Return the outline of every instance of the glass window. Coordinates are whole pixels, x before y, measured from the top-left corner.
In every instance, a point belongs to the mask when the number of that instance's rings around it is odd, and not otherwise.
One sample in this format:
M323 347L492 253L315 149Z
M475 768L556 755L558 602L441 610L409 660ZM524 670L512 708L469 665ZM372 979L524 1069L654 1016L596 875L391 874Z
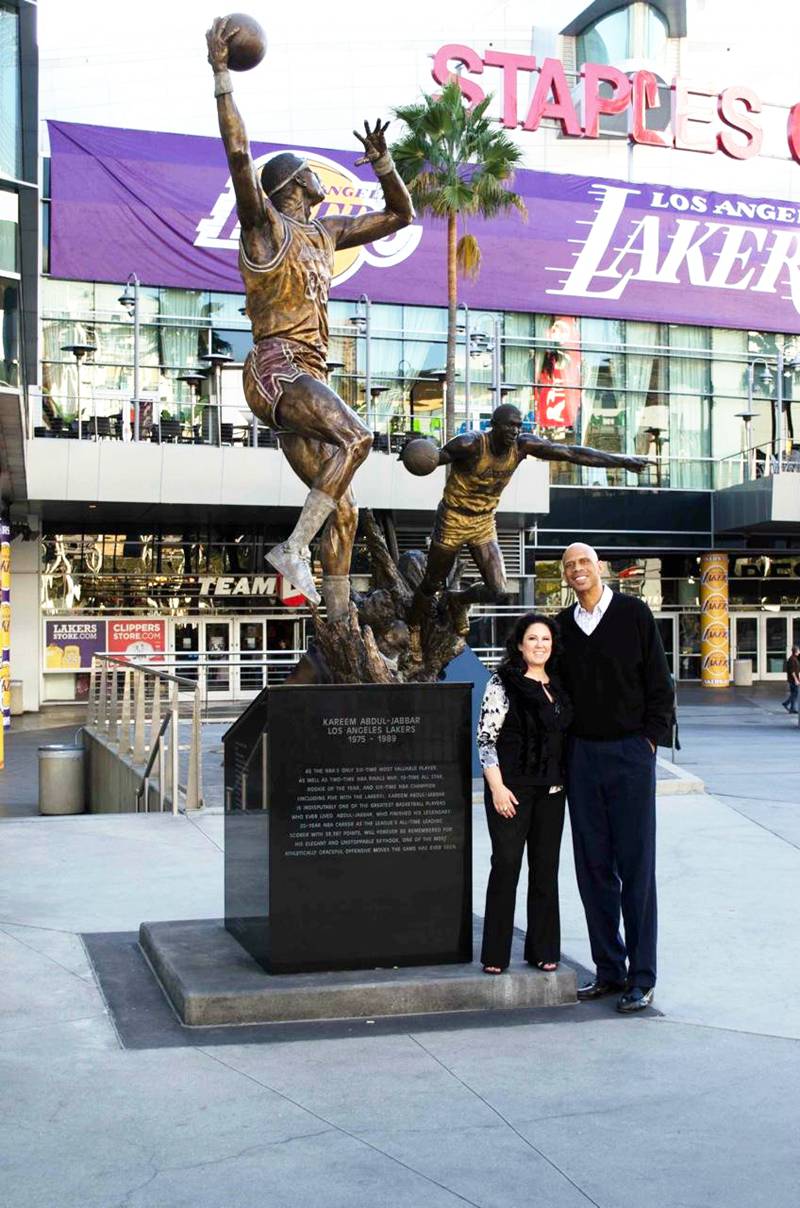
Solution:
M5 190L0 190L0 271L4 270L11 273L17 273L19 268L17 248L18 212L18 199L16 193Z
M772 453L775 423L775 414L773 408L776 390L776 366L779 337L773 333L765 333L752 331L747 334L746 394L753 399L752 409L755 413L752 422L752 440L757 449L756 456L758 465L763 465L765 458Z
M19 50L19 20L17 12L0 3L0 173L17 178L21 176L21 104Z
M748 410L747 399L748 378L747 359L747 332L716 328L711 331L712 360L711 365L713 408L712 413L711 454L718 461L716 487L723 487L739 481L741 473L741 453L744 447L745 425L740 415Z
M669 404L666 389L665 359L661 350L662 334L659 324L629 321L626 325L626 338L627 352L625 360L626 382L626 404L627 452L650 457L657 461L654 477L656 485L669 485L668 467L662 461L664 446L669 436Z
M210 292L208 296L207 308L206 312L215 324L224 321L232 321L240 323L249 329L249 324L247 318L242 312L245 306L245 294L233 294L218 292Z
M635 44L633 54L642 54L648 60L658 60L664 56L666 49L668 37L668 30L666 22L661 14L650 5L637 5L637 9L642 9L642 24L641 47Z
M668 28L664 17L651 5L644 3L635 3L621 7L588 26L577 39L578 63L591 62L617 65L631 58L646 59L652 61L662 59L665 53L668 37Z
M0 279L0 384L15 387L19 385L19 291L17 282Z
M578 37L578 65L588 62L614 64L629 58L629 13L627 8L620 8L591 25Z
M212 351L226 354L233 357L233 362L242 365L253 345L252 330L219 329L215 328L212 332Z
M625 452L627 439L624 385L625 360L624 355L624 324L615 319L588 319L581 322L581 329L583 346L582 357L583 390L577 443L614 453ZM597 486L624 485L624 472L592 467L583 467L581 477L584 484Z
M668 329L669 351L670 427L668 447L670 462L670 485L680 487L702 488L711 486L710 462L706 459L710 458L710 359L708 355L710 331L704 328L671 324Z
M165 288L160 291L159 304L161 322L159 328L161 347L161 364L166 367L183 370L198 367L198 356L208 350L208 338L207 298L202 291L173 288Z

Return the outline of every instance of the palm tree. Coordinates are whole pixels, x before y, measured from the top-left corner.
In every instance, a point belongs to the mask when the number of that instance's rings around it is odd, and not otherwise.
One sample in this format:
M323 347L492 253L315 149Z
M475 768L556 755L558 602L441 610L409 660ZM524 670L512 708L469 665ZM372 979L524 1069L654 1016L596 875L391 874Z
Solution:
M447 219L447 273L448 319L445 400L445 440L452 438L455 425L455 369L458 272L474 279L480 270L481 253L475 236L465 229L469 217L488 218L515 207L523 216L527 213L521 197L508 187L523 155L517 146L486 117L491 95L472 108L467 107L457 81L451 80L437 97L425 94L422 102L399 107L393 112L408 128L391 149L399 173L408 186L418 213ZM463 233L458 237L459 216L463 224Z

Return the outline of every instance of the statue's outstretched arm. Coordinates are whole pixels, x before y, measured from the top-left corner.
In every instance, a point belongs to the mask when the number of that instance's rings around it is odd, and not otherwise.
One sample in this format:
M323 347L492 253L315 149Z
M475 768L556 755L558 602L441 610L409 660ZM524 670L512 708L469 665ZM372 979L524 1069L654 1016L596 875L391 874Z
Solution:
M238 216L243 232L259 230L266 244L258 249L262 256L271 252L271 244L278 246L281 238L280 221L274 209L266 199L257 176L244 123L233 98L231 78L228 69L228 42L239 29L227 18L217 18L207 32L208 59L214 74L219 127L225 148L236 198Z
M414 218L414 210L408 190L396 170L386 143L385 132L389 124L378 119L373 129L364 121L365 133L353 132L363 146L364 154L356 161L357 165L371 163L382 189L385 205L384 211L371 212L354 217L338 216L327 217L321 220L339 248L356 246L382 238L399 230L410 224Z
M625 469L638 474L653 463L644 457L607 452L590 447L551 442L543 438L527 433L520 436L519 441L520 451L525 455L551 461L562 461L588 466Z

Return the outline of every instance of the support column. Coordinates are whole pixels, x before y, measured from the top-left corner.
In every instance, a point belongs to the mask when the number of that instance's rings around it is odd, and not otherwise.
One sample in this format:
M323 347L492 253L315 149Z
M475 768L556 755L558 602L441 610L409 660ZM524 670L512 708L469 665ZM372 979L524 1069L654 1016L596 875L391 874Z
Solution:
M0 524L0 626L2 650L2 664L0 668L0 681L2 685L2 717L4 730L11 726L11 653L10 649L11 635L11 531L8 519L4 516Z
M700 560L701 648L701 680L704 687L713 688L727 688L730 682L729 665L729 609L728 554L719 552L710 552L702 555Z

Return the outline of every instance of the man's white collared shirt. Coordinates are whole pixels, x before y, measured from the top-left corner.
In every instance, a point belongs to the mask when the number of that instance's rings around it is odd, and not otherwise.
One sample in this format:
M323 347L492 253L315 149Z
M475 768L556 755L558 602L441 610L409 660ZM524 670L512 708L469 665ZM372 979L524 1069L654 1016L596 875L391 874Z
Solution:
M608 585L604 585L602 595L592 611L585 610L578 601L575 605L574 616L576 624L587 636L592 634L597 627L613 598L613 594Z

